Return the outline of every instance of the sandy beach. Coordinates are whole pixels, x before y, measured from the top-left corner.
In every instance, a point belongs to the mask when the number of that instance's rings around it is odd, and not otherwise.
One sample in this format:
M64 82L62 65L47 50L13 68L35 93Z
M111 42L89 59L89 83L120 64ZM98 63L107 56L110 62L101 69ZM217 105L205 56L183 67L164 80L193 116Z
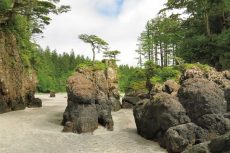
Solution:
M49 94L39 94L35 97L41 98L43 102L43 108L27 108L21 111L11 112L0 115L0 153L166 153L166 151L159 146L158 143L152 141L146 140L137 134L134 120L132 110L121 110L117 112L113 112L114 127L114 131L108 131L100 126L97 130L92 133L84 134L63 133L61 132L63 128L60 124L62 119L62 115L66 106L67 98L66 94L57 94L55 98L49 98Z

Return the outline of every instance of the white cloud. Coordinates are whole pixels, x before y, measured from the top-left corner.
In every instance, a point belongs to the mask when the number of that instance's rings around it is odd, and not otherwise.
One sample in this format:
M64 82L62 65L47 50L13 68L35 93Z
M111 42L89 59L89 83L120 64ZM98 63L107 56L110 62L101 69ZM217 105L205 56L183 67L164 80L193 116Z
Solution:
M84 33L91 34L95 34L107 41L110 45L111 49L118 49L123 53L119 56L120 64L136 65L135 57L137 56L134 51L136 48L137 38L143 29L147 21L155 16L162 7L166 0L125 0L118 15L119 16L106 16L101 14L98 9L102 9L103 7L107 7L113 11L118 8L114 0L62 0L62 4L66 4L71 6L71 11L67 13L52 17L53 19L50 25L46 27L43 34L44 38L37 40L39 44L43 47L50 46L51 49L56 49L60 53L64 52L68 52L72 49L74 49L76 54L82 54L87 56L92 57L90 46L82 42L78 39L78 35ZM103 56L97 55L96 59L99 59Z

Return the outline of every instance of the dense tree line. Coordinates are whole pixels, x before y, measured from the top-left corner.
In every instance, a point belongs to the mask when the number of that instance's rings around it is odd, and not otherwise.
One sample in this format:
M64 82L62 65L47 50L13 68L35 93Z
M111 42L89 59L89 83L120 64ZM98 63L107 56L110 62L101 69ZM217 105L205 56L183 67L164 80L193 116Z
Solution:
M35 69L37 74L38 81L37 90L40 92L50 92L48 91L64 92L66 89L66 81L69 76L75 71L76 67L83 63L88 63L92 62L88 59L90 58L85 58L84 56L76 55L75 54L73 50L69 54L64 52L63 54L59 54L55 51L56 50L52 51L48 48L44 49L46 50L39 49L35 52L34 53L35 61L33 64L33 69Z
M145 29L140 35L138 39L138 48L136 52L139 54L138 61L139 65L143 66L144 61L150 60L161 67L178 64L182 59L189 63L199 62L213 66L220 70L230 68L230 4L230 0L168 0L165 6L165 8L160 11L158 17L152 19L147 22ZM182 12L180 13L174 13L176 12Z

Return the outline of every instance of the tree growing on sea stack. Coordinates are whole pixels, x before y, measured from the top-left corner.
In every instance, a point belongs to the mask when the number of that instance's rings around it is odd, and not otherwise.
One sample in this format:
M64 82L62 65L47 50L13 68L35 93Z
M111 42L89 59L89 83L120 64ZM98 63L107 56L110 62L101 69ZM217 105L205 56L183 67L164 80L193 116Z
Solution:
M108 43L102 39L95 35L93 35L81 34L80 36L79 34L79 39L83 40L85 43L89 43L91 45L93 54L93 66L95 63L95 56L97 50L98 52L98 53L103 50L106 51L108 48Z
M116 58L118 54L122 53L121 52L117 50L113 50L115 51L104 51L103 53L105 58L113 59L113 60L117 61L117 58Z

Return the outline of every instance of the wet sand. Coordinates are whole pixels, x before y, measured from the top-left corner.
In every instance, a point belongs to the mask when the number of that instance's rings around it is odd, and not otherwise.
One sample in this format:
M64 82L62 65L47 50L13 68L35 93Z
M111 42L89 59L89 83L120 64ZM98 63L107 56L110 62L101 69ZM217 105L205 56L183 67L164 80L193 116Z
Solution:
M0 114L0 153L166 153L166 151L159 146L158 143L144 139L137 134L134 120L132 110L121 110L117 112L113 112L114 127L114 131L108 131L100 126L95 132L88 134L83 134L63 133L61 132L63 128L60 124L62 119L62 115L66 106L67 101L66 94L57 94L55 98L49 98L49 95L45 94L36 95L43 100L43 108L26 108L25 110Z

